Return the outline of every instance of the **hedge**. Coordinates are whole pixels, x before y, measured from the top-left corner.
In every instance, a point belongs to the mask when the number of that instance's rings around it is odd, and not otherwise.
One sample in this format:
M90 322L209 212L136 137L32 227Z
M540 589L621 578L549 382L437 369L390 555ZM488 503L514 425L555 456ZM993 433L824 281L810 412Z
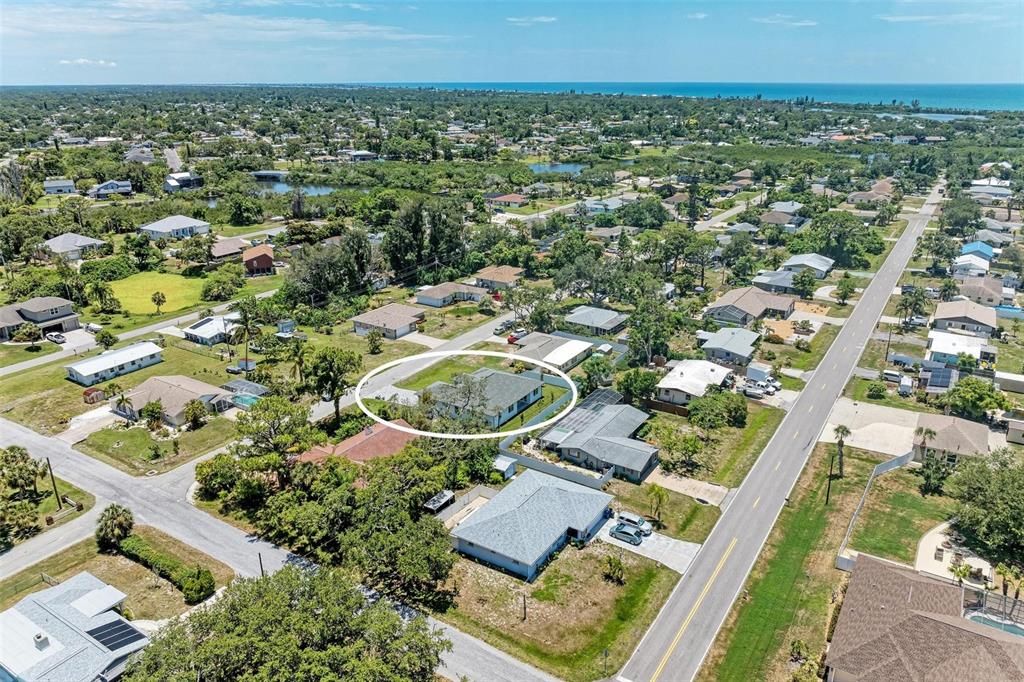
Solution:
M187 604L195 604L205 600L215 592L215 581L211 571L207 568L198 566L192 567L187 566L175 557L163 553L149 545L145 540L135 535L130 535L119 543L119 550L125 556L145 566L161 577L169 581L182 593Z
M136 265L125 254L114 257L97 260L84 261L80 267L80 274L85 281L114 281L127 278L139 271Z

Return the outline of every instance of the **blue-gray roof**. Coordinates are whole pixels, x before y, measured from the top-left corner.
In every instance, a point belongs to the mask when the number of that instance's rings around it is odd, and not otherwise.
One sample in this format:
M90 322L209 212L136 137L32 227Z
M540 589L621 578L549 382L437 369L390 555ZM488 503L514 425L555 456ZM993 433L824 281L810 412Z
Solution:
M755 286L762 285L783 288L792 288L793 284L793 279L796 273L785 270L778 270L766 272L753 278L752 282Z
M75 233L69 232L54 237L45 241L44 244L53 254L60 254L78 250L84 247L98 247L104 245L104 241Z
M757 333L747 329L738 327L725 327L711 334L703 345L702 349L717 349L727 351L739 356L748 357L752 356L754 351L754 345L759 337Z
M565 322L602 330L613 330L627 320L630 315L607 309L588 306L578 306L565 317Z
M542 382L529 373L518 374L487 368L481 368L467 375L461 375L479 383L483 404L477 407L486 415L496 415L542 386ZM457 401L457 388L453 383L435 382L425 389L437 402L450 404Z
M792 256L783 263L783 268L796 266L805 267L810 267L823 272L828 272L834 265L834 260L816 253L809 253L805 254L798 254Z
M587 530L604 512L612 501L611 495L533 470L526 470L482 507L451 531L452 535L528 566L534 565L565 535L568 529Z
M17 680L28 682L93 682L100 674L112 679L119 675L128 655L147 646L150 640L112 609L123 600L125 595L87 572L82 572L55 586L29 595L0 615L0 679L5 679L4 670L10 670Z
M644 471L658 449L641 440L629 437L648 419L647 413L628 405L602 405L589 413L586 419L573 419L577 427L565 435L561 434L557 447L561 450L576 449L610 465L615 465L634 471ZM584 408L578 408L573 412L589 412ZM575 415L569 414L566 421Z

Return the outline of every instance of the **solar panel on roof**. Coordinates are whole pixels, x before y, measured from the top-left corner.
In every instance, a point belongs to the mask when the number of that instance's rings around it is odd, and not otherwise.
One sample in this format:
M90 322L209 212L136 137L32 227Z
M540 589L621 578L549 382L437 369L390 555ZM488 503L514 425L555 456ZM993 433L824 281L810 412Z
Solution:
M949 368L933 369L928 380L929 386L942 387L949 387L952 379L952 370Z
M123 620L117 620L85 632L111 651L115 651L132 643L144 638L146 636Z

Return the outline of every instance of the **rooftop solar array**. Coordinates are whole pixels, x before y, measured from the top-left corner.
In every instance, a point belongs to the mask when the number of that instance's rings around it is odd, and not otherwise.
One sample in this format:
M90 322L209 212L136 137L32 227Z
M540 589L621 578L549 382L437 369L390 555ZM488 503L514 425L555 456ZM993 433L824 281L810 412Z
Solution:
M110 651L114 651L146 637L142 633L124 621L118 620L87 631L87 634L96 640Z
M611 389L603 388L591 393L578 403L576 407L567 416L552 427L551 432L571 432L578 431L594 420L602 407L617 404L621 401L623 395Z

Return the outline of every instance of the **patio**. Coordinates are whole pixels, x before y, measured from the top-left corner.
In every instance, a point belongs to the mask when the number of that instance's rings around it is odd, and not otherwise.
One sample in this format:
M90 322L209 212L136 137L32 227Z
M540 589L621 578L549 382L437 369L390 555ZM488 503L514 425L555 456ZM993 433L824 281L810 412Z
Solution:
M962 545L963 538L950 528L950 524L946 522L927 532L919 542L914 567L918 571L950 580L955 580L950 567L960 563L966 563L972 567L972 573L963 581L967 584L983 588L993 582L993 569L989 563Z

